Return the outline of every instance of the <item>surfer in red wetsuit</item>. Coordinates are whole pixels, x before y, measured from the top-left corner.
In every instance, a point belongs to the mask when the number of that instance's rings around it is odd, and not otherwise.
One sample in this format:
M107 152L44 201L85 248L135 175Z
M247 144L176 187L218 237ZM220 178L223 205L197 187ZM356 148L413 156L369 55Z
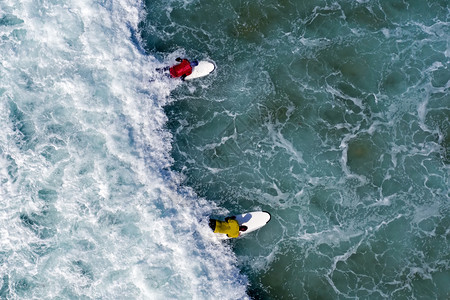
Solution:
M192 73L192 67L198 65L198 61L194 61L190 62L190 61L186 59L182 59L178 57L176 61L181 63L169 68L169 71L172 78L176 78L181 77L182 81L184 78Z

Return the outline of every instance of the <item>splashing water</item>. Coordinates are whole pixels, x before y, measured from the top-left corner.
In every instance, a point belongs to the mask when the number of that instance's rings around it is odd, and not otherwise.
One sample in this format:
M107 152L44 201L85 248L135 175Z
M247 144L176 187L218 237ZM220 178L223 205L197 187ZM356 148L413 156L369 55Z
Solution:
M100 298L107 299L174 299L179 298L202 299L216 297L246 298L246 277L240 274L235 257L229 247L216 241L205 220L212 210L221 211L214 204L196 196L191 190L180 185L180 177L168 169L172 163L170 155L171 134L164 127L167 120L162 107L170 102L169 92L176 86L166 78L160 78L152 70L163 65L152 56L146 54L141 45L137 25L145 13L142 3L127 1L3 1L0 12L1 57L0 70L0 119L2 130L0 134L0 237L0 299Z

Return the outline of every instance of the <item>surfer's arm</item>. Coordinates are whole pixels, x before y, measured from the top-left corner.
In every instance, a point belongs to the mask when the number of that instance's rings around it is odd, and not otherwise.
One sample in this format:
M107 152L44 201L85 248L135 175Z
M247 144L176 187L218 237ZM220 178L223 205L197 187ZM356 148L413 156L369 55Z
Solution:
M240 232L236 235L238 236L231 236L228 234L226 235L230 238L236 238L240 236Z

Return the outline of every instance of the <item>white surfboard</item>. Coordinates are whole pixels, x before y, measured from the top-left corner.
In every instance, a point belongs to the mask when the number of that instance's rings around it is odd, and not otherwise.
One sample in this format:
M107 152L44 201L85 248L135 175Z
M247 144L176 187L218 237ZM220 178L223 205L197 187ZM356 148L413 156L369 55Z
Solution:
M247 226L248 228L246 231L240 232L240 237L241 237L264 226L270 221L271 217L270 213L263 211L257 211L253 212L249 212L238 215L235 216L240 226ZM216 233L219 239L229 239L229 237L225 234Z
M185 77L185 80L191 80L197 78L203 77L211 73L215 69L215 65L211 62L207 61L199 61L198 65L193 67L192 73L188 76Z

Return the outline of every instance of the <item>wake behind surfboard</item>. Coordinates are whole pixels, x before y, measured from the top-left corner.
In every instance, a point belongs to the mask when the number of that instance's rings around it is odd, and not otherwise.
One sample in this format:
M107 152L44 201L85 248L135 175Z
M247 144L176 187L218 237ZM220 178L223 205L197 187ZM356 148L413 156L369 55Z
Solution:
M270 213L265 211L257 211L253 212L249 212L234 216L238 222L240 226L246 226L248 230L244 231L240 231L240 237L241 237L264 226L270 221L271 217ZM230 239L226 234L216 233L216 236L220 239Z

